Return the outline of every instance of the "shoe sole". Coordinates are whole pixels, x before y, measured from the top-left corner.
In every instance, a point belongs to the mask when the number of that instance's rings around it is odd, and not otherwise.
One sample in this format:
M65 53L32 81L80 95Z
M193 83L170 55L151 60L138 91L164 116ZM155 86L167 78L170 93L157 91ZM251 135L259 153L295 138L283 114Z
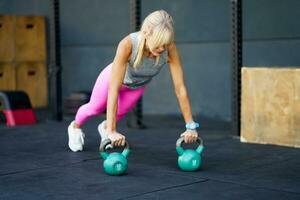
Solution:
M76 149L71 147L70 142L68 145L71 151L76 152L82 151L84 149Z

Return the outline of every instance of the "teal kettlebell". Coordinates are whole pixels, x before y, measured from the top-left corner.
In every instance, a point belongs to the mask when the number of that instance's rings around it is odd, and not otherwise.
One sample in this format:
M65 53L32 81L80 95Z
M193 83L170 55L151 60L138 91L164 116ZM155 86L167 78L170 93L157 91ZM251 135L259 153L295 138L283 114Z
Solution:
M203 141L200 137L198 137L197 142L199 145L196 150L188 149L184 150L182 147L182 143L184 142L184 137L181 137L177 140L176 145L176 150L179 156L178 159L178 165L181 170L186 171L195 171L199 169L202 163L201 154L203 151L204 150Z
M127 140L123 151L120 153L117 152L109 153L105 151L107 145L111 144L111 140L110 139L106 139L100 144L99 151L100 157L104 159L103 166L105 172L110 175L121 175L125 173L127 169L128 164L127 160L127 156L128 156L130 152L129 143L128 144Z

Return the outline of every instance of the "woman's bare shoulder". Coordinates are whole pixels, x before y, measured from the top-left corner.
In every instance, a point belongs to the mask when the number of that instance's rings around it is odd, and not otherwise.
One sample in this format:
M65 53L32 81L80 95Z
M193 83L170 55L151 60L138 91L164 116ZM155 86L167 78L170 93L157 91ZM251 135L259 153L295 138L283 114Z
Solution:
M125 36L119 43L119 46L121 46L126 49L129 50L131 50L132 46L132 42L130 36L131 35L129 35Z
M128 58L130 58L132 49L132 44L131 40L130 35L125 36L119 43L118 46L118 51L122 54Z

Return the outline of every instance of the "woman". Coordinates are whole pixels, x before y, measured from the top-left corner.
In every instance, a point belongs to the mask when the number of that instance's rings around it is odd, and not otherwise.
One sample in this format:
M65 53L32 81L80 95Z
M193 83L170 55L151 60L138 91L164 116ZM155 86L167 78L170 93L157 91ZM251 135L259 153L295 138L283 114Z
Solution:
M150 14L145 18L140 31L130 34L120 41L112 64L108 65L100 74L94 86L89 103L80 107L73 122L68 126L69 148L75 152L83 150L84 140L85 136L81 128L85 121L92 116L98 115L107 109L107 118L98 127L102 141L107 138L111 140L113 146L123 146L125 143L125 136L116 130L116 122L126 115L135 105L146 89L146 84L150 82L153 77L158 74L163 66L168 62L176 94L186 125L186 130L182 135L187 143L195 142L198 136L196 128L200 125L193 121L191 109L188 94L185 86L182 68L178 52L174 40L173 18L164 10L159 10Z

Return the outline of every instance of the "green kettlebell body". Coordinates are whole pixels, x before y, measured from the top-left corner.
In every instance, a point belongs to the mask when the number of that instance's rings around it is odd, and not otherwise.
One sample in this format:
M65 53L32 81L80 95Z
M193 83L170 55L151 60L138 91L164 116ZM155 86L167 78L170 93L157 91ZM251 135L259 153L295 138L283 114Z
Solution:
M199 153L198 153L194 150L190 149L186 149L183 154L178 157L178 166L179 166L181 170L186 171L194 171L200 168L201 164L201 157Z
M178 159L178 165L181 170L186 171L195 171L199 169L202 163L201 154L204 149L202 142L201 143L196 150L188 149L186 149L184 150L181 145L184 139L183 138L179 138L177 142L176 150L179 156ZM201 139L197 140L200 141L200 140Z
M100 150L100 157L104 159L103 166L105 172L110 175L121 175L125 173L127 169L128 164L127 160L127 156L129 155L130 152L129 145L126 141L126 147L123 151L122 153L115 152L111 153L109 153L104 150L106 145L111 143L109 142L111 141L104 141L104 144L101 145Z
M128 164L127 161L126 157L123 154L115 152L108 155L102 155L103 153L101 155L101 157L105 159L103 165L104 170L107 174L112 175L120 175L125 173L127 169ZM106 160L105 158L106 156Z

